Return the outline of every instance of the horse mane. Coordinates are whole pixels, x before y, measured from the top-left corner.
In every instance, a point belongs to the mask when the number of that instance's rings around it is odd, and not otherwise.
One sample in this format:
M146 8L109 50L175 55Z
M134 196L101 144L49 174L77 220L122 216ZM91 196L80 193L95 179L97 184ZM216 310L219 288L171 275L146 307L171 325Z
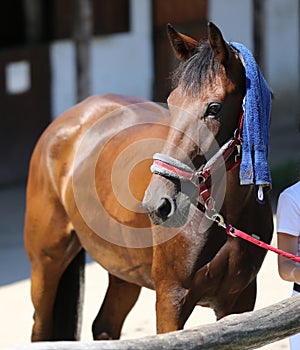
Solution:
M195 95L198 93L200 88L202 84L207 83L213 84L214 79L217 74L219 70L219 64L214 54L208 41L206 41L199 46L195 54L186 61L181 63L172 75L173 87L180 87L183 91L183 92Z

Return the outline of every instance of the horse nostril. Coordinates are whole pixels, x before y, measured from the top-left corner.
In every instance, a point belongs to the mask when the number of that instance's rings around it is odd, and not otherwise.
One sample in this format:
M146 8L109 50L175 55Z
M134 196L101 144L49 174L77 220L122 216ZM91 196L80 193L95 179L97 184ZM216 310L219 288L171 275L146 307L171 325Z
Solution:
M157 209L156 212L159 217L164 220L165 220L173 214L174 210L172 203L168 198L162 198L160 205Z

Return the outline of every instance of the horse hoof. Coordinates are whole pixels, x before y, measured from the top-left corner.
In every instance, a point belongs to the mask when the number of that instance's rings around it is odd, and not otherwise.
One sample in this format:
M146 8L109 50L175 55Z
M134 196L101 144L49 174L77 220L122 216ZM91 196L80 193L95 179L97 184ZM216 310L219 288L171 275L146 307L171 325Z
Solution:
M94 340L112 340L112 336L111 338L108 333L104 332L103 332L94 338L96 339Z

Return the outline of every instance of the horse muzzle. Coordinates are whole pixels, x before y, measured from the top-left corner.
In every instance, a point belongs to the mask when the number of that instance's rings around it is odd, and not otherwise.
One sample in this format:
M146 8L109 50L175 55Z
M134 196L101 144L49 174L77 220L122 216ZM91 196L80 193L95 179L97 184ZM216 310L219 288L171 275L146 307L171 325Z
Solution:
M189 196L180 191L180 186L175 179L171 180L159 175L153 175L149 185L145 193L142 204L147 211L152 222L156 225L162 225L168 227L180 227L185 224L187 219L191 202Z

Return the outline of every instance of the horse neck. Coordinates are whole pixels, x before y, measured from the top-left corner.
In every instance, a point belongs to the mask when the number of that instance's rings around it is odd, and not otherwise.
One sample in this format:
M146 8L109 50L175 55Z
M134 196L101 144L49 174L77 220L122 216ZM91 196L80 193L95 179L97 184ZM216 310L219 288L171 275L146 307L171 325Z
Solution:
M233 220L238 217L240 217L241 213L246 210L249 210L255 201L253 201L253 197L255 194L253 190L253 186L249 185L240 185L239 172L239 167L227 172L226 188L226 192L224 201L225 209L227 220L232 218Z

